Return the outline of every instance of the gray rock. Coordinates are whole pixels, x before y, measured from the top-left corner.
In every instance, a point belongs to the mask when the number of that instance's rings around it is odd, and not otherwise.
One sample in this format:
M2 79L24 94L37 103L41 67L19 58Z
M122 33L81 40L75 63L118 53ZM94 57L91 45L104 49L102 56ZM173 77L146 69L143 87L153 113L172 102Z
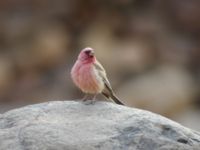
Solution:
M0 150L98 150L175 150L200 150L200 133L184 127L179 124L161 116L147 111L127 107L105 102L97 102L94 104L87 105L81 102L67 101L56 101L33 105L32 105L10 111L0 115Z

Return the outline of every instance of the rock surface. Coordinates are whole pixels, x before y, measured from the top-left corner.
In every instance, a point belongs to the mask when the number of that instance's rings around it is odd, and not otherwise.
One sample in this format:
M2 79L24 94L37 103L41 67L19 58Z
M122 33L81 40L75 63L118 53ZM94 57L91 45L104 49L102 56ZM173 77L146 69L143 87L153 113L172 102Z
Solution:
M179 124L161 116L153 113L133 108L126 107L106 102L97 102L94 104L87 105L81 102L67 101L55 101L40 104L32 105L10 111L0 115L0 150L98 150L167 150L200 150L200 133L184 127Z

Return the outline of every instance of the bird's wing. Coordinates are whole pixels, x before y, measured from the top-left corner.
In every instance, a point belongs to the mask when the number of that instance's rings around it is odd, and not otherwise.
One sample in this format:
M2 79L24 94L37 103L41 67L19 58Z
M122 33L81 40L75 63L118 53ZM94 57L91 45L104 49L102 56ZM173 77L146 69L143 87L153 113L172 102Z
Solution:
M102 79L105 85L105 88L111 93L113 93L113 91L110 83L108 79L107 78L105 70L101 64L100 64L97 60L94 64L95 69L99 71L98 72L99 75Z
M116 103L122 105L124 105L120 100L114 93L111 86L109 81L108 80L106 76L106 74L105 70L101 64L97 61L98 62L94 63L94 66L96 70L97 70L99 75L102 79L104 83L105 87L103 91L102 90L102 94L107 98L110 99L110 98Z

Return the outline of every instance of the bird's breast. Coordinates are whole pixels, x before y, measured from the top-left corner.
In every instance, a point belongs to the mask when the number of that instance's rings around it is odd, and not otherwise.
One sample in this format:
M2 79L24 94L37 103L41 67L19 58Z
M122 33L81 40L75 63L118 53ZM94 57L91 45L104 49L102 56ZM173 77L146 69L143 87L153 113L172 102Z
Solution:
M85 64L83 65L77 65L77 68L73 69L77 71L75 71L75 76L77 76L73 79L75 83L83 92L92 94L101 93L104 88L104 83L102 79L99 75L98 70L91 64Z

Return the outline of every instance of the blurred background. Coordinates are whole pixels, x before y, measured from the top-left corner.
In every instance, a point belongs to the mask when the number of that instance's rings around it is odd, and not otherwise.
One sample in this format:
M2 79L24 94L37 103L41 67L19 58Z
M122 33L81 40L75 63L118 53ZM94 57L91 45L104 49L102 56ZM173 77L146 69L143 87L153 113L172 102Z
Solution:
M182 124L193 129L200 131L200 31L200 0L167 0L163 1L157 0L69 0L0 0L0 113L19 107L26 105L54 100L66 100L82 98L83 94L73 84L70 77L70 70L77 57L78 54L81 49L88 46L94 48L98 58L105 68L114 90L127 106L145 109L165 116L177 121ZM104 99L102 96L98 99Z

